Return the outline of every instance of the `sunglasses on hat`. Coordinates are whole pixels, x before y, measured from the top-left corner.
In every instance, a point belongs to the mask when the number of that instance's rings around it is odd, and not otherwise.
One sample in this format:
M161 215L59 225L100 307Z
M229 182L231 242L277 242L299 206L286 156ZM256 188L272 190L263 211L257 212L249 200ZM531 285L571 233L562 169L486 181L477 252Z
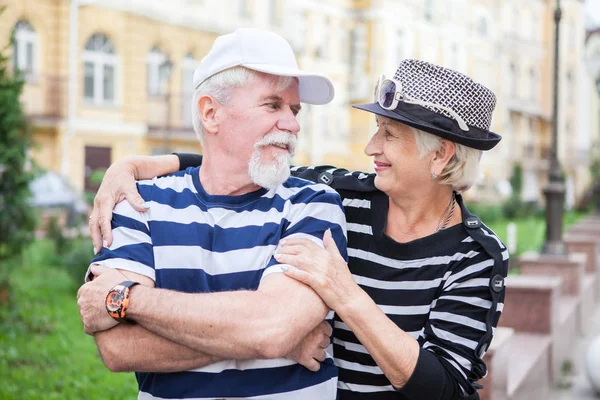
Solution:
M392 111L396 109L400 101L411 104L431 107L443 110L449 113L458 124L461 130L465 131L469 131L469 128L461 117L453 110L447 107L439 105L434 103L412 98L403 93L401 82L395 79L388 79L382 74L378 81L375 92L375 102L381 107L386 110Z

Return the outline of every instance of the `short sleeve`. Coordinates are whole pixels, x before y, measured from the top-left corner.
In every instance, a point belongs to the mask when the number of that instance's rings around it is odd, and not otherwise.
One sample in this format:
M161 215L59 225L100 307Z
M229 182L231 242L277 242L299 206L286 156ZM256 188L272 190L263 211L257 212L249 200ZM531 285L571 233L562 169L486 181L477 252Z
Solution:
M288 224L282 235L282 239L289 238L306 238L323 247L323 236L326 230L330 230L337 247L343 257L347 262L347 246L346 221L340 196L332 189L323 185L311 185L302 190L299 194L292 199L291 210L287 219ZM272 273L282 271L277 261L272 256L263 273L262 278Z
M155 281L155 268L152 243L149 227L147 213L142 213L137 211L125 200L117 204L113 212L113 217L111 222L113 239L112 243L110 247L103 247L98 255L92 260L92 264L96 264L112 268L125 270L137 273L148 277ZM85 277L88 281L89 272L89 267Z

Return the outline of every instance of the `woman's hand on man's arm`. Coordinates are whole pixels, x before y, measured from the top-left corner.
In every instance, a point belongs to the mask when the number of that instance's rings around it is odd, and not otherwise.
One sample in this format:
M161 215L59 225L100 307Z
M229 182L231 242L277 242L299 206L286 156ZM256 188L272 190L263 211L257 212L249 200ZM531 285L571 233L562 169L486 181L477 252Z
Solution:
M138 211L142 212L148 209L143 205L144 201L138 192L135 180L148 179L177 171L179 167L179 158L174 155L165 155L163 156L127 156L113 163L107 170L94 200L94 207L89 219L89 228L95 250L98 251L103 245L103 239L105 248L112 243L111 220L113 207L119 202L125 199Z

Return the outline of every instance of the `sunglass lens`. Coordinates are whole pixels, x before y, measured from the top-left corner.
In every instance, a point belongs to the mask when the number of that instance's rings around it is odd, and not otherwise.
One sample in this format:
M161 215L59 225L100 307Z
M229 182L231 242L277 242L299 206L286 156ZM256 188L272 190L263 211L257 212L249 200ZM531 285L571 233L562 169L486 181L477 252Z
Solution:
M390 80L386 80L382 82L379 92L379 97L378 102L384 107L390 107L393 102L396 90L396 86L394 82Z

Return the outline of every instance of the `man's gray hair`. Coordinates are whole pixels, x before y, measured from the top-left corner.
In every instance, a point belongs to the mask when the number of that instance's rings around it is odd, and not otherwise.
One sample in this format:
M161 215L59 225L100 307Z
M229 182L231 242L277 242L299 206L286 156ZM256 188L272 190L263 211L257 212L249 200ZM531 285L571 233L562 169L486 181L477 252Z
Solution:
M480 174L479 163L482 154L481 150L474 149L457 143L455 143L456 149L455 153L452 157L439 176L438 183L452 186L454 191L463 192L469 189L477 180ZM415 137L417 147L422 158L433 151L437 151L440 147L442 138L432 134L411 127Z
M203 128L199 111L199 107L198 103L201 97L208 95L214 98L220 103L224 105L228 104L235 89L243 86L251 82L259 76L265 76L274 83L276 87L276 91L283 91L297 78L271 75L258 72L239 66L237 67L229 68L210 77L202 83L193 93L191 106L193 127L197 137L201 144L203 144Z

